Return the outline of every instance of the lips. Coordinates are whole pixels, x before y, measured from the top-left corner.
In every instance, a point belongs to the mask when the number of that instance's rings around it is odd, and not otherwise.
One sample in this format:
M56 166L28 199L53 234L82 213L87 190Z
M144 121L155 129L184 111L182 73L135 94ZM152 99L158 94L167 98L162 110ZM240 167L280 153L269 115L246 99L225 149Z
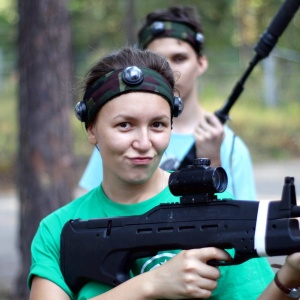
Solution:
M133 164L138 165L145 165L149 164L152 160L152 158L150 157L132 157L134 158L130 158L130 160Z

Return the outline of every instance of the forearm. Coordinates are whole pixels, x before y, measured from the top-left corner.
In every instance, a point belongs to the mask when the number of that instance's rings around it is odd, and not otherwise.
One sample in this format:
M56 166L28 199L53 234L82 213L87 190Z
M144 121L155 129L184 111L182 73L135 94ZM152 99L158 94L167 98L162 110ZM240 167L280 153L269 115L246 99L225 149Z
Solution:
M258 299L261 300L268 300L272 299L273 300L288 300L292 299L290 298L283 293L275 284L274 281L272 281L267 288L261 295Z
M92 300L108 300L112 299L129 300L176 299L185 299L190 298L197 299L202 298L206 299L210 297L217 284L216 280L220 277L220 272L217 268L207 265L206 262L212 259L229 261L230 257L228 253L222 250L215 248L201 248L203 249L184 250L162 265L128 280L104 294L92 298Z
M39 299L48 300L54 299L59 300L70 300L70 297L58 286L54 283L46 279L36 276L33 279L30 294L30 300L41 300Z
M291 288L295 288L300 287L300 272L296 269L291 268L285 265L279 270L277 275L278 277L279 282L286 287ZM272 280L272 281L267 288L259 298L259 300L265 300L269 299L276 300L285 300L292 299L286 295L276 284L274 280Z
M147 278L152 271L145 273L130 279L119 285L113 288L105 293L92 298L89 300L109 300L113 299L128 300L146 300L157 299L154 295L154 290L152 286L152 282L151 278Z
M215 157L212 157L211 161L211 165L209 166L214 167L218 167L222 165L221 162L221 160L220 155L216 155Z

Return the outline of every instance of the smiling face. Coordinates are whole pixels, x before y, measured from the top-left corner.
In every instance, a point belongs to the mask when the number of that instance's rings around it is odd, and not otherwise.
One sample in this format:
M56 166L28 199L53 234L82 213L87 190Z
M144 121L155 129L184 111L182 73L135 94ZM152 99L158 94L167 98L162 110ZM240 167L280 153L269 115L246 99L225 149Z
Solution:
M152 41L146 48L166 58L170 65L174 73L175 81L176 81L175 86L183 100L187 99L195 87L198 76L205 72L207 68L207 64L206 60L204 56L198 57L195 51L190 44L184 41L174 38L165 37L161 38L158 38Z
M93 144L98 144L103 162L103 169L104 181L109 181L113 183L119 181L136 184L146 182L152 175L159 165L162 156L169 143L171 128L171 119L170 106L166 100L161 96L153 93L137 92L131 92L117 97L105 104L98 113L95 123L88 128L89 141Z

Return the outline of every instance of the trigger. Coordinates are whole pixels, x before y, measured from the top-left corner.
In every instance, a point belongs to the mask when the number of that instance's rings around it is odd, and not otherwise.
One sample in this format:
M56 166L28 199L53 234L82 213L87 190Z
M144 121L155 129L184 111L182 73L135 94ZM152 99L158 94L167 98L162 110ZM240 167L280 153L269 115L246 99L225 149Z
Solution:
M228 261L218 260L213 260L215 259L207 261L207 264L213 266L226 266L231 265L233 264L233 260Z

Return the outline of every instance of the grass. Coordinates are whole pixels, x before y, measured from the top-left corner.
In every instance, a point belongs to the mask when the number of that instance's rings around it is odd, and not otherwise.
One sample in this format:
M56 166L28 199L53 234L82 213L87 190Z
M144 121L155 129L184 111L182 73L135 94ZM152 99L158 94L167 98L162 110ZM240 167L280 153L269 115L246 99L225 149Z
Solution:
M299 117L300 113L300 103L295 101L287 101L274 108L268 108L261 102L256 99L262 98L254 93L255 83L248 85L246 90L230 111L231 120L228 124L243 139L249 148L254 162L258 162L264 160L280 160L294 158L298 157L300 150L300 133L299 129L300 125ZM17 105L17 95L16 88L18 79L13 76L5 80L0 89L0 103L1 107L0 114L0 173L5 174L10 174L14 169L16 158L18 144ZM74 137L74 149L75 157L85 165L92 151L92 147L87 141L86 133L84 128L73 115L72 120L72 125ZM221 94L226 90L230 91L231 86L230 82L216 90L216 82L211 81L209 84L205 83L205 90L201 97L201 101L204 107L210 111L214 111L223 106L225 97Z

